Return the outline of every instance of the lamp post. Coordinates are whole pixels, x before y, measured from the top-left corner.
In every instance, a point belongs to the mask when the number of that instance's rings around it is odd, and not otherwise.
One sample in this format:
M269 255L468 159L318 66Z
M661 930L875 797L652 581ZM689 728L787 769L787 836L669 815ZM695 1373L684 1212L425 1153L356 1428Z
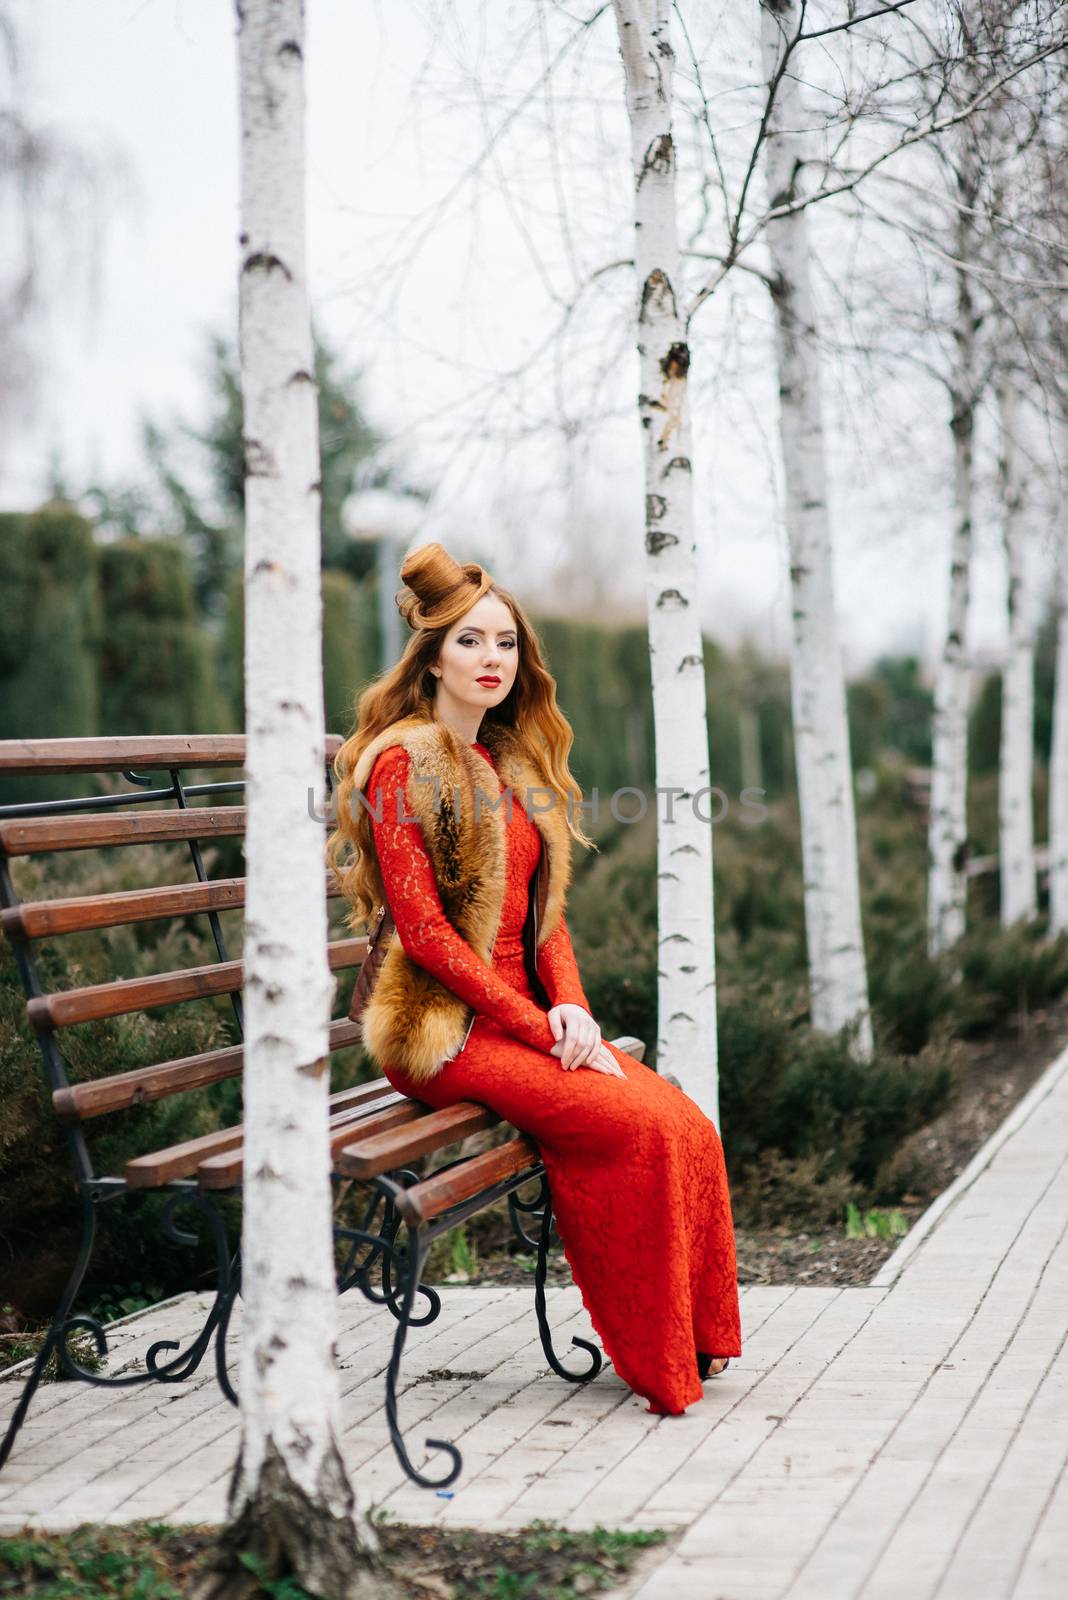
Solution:
M394 597L401 562L425 514L424 504L413 496L382 488L373 488L355 492L346 499L341 510L341 524L346 535L353 540L375 543L381 646L381 667L384 672L395 664L401 653L401 620Z

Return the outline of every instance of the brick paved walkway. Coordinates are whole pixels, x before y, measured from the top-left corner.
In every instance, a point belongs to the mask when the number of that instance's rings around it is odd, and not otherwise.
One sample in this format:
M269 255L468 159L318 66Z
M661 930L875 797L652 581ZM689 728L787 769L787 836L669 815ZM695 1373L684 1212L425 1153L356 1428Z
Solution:
M1068 1058L1066 1051L942 1204L912 1233L872 1286L863 1288L747 1288L742 1297L746 1352L683 1418L652 1418L610 1369L577 1390L545 1371L533 1321L531 1286L446 1289L438 1322L410 1335L399 1411L417 1465L426 1434L456 1440L466 1466L450 1500L405 1483L389 1443L381 1404L389 1321L355 1294L341 1301L345 1455L365 1498L387 1506L396 1519L510 1529L544 1517L572 1526L661 1527L676 1530L676 1543L633 1591L636 1600L1038 1600L1068 1594ZM206 1373L189 1385L108 1393L66 1383L41 1390L0 1484L0 1528L153 1518L192 1522L219 1520L236 1443L237 1417ZM189 1296L116 1330L114 1364L120 1369L156 1338L193 1330L207 1302ZM550 1316L563 1352L573 1332L591 1335L576 1289L549 1291ZM0 1413L9 1414L17 1390L0 1383Z

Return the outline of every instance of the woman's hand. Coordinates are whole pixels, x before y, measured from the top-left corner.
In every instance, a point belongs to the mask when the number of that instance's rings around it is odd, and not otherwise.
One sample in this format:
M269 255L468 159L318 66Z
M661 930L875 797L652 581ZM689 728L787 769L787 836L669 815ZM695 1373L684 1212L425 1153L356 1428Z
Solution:
M562 1067L566 1070L586 1066L609 1075L625 1077L624 1072L603 1042L599 1026L584 1008L569 1003L552 1008L547 1014L556 1041L549 1052L560 1057Z

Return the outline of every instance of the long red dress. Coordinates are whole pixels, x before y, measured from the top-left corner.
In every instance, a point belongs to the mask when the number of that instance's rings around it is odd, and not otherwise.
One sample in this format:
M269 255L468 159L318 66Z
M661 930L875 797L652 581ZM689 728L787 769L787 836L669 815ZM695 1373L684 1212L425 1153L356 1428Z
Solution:
M630 1055L607 1045L626 1075L624 1080L584 1067L565 1070L551 1051L553 1031L528 982L521 936L542 838L516 795L504 809L508 841L504 900L491 965L485 962L445 917L421 827L409 819L403 797L410 758L399 744L382 751L369 774L374 837L389 905L405 952L477 1012L465 1046L433 1079L418 1084L387 1063L382 1070L395 1088L437 1108L468 1099L484 1103L536 1142L548 1176L562 1246L594 1328L619 1376L658 1413L678 1414L704 1395L695 1360L698 1349L717 1357L740 1354L740 1327L733 1228L723 1153L716 1128L691 1098ZM538 969L553 1005L572 1003L589 1010L563 917L539 954ZM494 766L489 749L477 742L474 747Z

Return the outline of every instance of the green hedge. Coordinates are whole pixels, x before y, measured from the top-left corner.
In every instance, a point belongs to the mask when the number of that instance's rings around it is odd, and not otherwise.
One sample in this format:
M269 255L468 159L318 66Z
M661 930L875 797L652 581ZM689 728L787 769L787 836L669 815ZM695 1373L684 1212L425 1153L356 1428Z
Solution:
M99 577L103 631L100 648L100 730L110 735L216 732L223 726L223 711L217 690L211 644L197 616L188 554L178 542L166 539L126 539L99 548Z
M96 654L101 626L95 567L95 553L90 525L68 505L56 502L30 514L0 513L0 699L0 738L80 737L96 733L99 727L99 685ZM70 780L58 777L35 780L33 795L44 799L71 792ZM0 803L13 803L28 797L27 784L18 780L0 779Z

